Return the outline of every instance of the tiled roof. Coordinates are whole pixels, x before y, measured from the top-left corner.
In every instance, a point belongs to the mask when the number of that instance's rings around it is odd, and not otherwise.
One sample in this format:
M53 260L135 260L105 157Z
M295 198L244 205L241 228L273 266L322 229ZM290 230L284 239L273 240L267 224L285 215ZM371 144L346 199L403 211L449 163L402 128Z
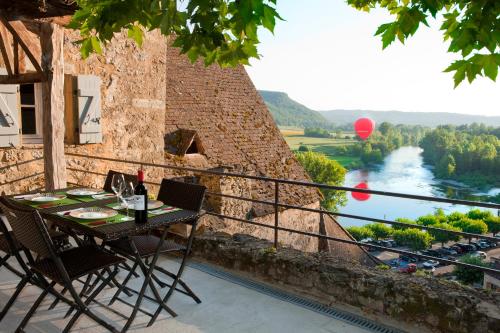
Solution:
M205 67L201 62L191 64L185 55L180 55L178 48L169 47L167 51L167 72L166 117L165 132L167 136L181 129L195 131L203 147L203 153L209 163L209 167L230 166L243 173L279 178L310 181L309 177L294 156L277 128L271 115L243 66L222 69L218 66ZM289 186L281 185L280 190L280 201L290 204L303 205L319 201L320 195L316 189L297 186ZM261 199L273 200L275 184L255 181L252 196Z

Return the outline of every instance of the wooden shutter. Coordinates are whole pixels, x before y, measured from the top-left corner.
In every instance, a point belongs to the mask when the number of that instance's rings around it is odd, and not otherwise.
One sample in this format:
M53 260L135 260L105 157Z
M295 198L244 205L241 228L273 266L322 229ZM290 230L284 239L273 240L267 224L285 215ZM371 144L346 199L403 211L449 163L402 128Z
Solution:
M10 84L0 84L0 147L9 147L18 146L20 143L20 124L18 106L18 98L19 86Z
M79 144L96 143L102 143L101 111L101 104L100 91L101 81L99 77L91 75L79 75L75 77L76 83L76 104L78 112L78 122Z

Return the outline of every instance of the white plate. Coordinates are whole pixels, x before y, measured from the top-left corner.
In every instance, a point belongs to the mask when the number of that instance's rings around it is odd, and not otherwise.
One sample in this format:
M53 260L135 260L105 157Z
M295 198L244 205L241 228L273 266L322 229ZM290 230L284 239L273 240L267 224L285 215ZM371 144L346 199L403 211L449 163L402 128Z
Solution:
M112 217L117 215L118 213L117 211L110 209L104 208L100 208L88 207L90 208L86 208L78 210L71 211L69 215L76 218L83 219L93 220L100 219L104 219Z
M163 202L156 200L148 200L148 210L151 210L159 208L163 206L164 204Z
M94 189L88 188L81 188L77 189L74 189L67 191L67 194L77 196L90 196L102 193L102 191Z
M34 202L52 202L62 200L66 198L66 196L64 195L52 195L42 194L40 195L35 195L26 199L26 200Z

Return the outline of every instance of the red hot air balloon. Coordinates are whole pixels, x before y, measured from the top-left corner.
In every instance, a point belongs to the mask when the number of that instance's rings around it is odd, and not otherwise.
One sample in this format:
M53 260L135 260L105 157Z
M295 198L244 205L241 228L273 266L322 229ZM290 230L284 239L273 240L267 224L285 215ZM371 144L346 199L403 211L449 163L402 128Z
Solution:
M353 198L359 201L365 201L369 199L371 195L368 193L367 193L352 191L351 194ZM355 186L354 188L361 189L368 189L368 185L366 182L362 182Z
M354 128L359 137L363 140L366 140L372 133L375 127L375 125L374 121L368 118L360 118L354 123Z

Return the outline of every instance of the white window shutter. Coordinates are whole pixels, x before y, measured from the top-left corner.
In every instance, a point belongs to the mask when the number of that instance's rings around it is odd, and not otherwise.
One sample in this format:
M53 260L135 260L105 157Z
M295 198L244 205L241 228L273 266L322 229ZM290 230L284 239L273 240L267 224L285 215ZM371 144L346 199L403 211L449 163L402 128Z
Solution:
M0 147L12 147L20 145L20 123L18 107L18 98L19 86L11 84L0 84Z
M92 75L78 75L76 78L76 102L78 113L79 144L96 143L102 143L101 111L101 98L100 93L101 81L99 77Z

